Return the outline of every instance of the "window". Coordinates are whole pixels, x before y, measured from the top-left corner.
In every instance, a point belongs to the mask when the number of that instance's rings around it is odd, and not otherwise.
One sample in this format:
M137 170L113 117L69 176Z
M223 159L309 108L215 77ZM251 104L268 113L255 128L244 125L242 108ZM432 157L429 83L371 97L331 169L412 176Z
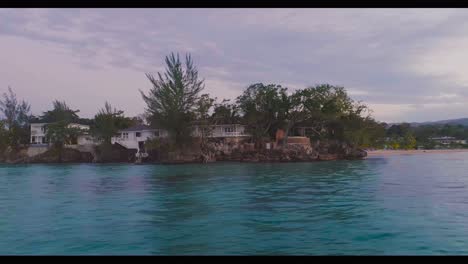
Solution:
M32 136L32 143L36 143L36 136Z
M159 130L155 130L157 131L154 131L154 135L155 137L159 137L160 135L160 134Z
M141 132L136 132L136 137L141 137Z
M234 127L225 127L224 130L225 133L229 133L234 132Z
M128 133L122 133L122 137L125 139L128 139Z

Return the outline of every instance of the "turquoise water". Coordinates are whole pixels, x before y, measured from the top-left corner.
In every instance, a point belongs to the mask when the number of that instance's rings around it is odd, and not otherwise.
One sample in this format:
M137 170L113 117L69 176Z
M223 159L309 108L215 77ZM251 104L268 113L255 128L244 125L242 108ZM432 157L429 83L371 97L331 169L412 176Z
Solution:
M451 153L376 157L365 160L278 164L242 164L232 163L201 165L42 165L0 166L0 254L120 254L209 255L232 254L290 254L294 255L313 254L468 254L468 153Z

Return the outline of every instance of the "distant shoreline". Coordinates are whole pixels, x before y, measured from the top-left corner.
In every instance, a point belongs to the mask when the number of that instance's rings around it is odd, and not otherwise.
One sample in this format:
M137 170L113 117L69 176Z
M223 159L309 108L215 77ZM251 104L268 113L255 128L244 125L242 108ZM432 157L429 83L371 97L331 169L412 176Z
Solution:
M421 154L427 154L446 153L467 152L468 152L468 149L433 149L431 150L379 150L367 151L368 157L373 156L397 155L402 155Z

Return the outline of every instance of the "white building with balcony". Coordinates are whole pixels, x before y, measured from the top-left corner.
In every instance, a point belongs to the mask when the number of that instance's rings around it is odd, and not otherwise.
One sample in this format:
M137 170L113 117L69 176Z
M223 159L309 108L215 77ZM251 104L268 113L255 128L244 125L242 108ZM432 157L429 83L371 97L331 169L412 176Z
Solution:
M48 123L32 123L30 126L30 133L31 137L30 140L30 144L46 144L47 142L46 136L45 125Z
M46 127L48 123L30 123L30 130L31 134L30 143L32 146L37 145L48 145L49 143L46 137ZM68 127L78 128L84 131L84 133L78 136L74 145L94 145L97 143L92 136L91 137L88 133L90 126L86 125L74 123L69 123Z
M164 130L160 129L153 129L146 125L137 125L126 129L120 130L118 135L111 138L111 143L116 145L116 143L125 147L128 149L144 149L144 142L151 138L166 137L168 133Z
M223 124L219 125L212 125L208 127L206 134L207 137L214 138L219 138L240 137L249 137L250 135L246 133L245 128L245 126L240 124ZM201 136L201 130L199 126L194 126L194 136Z
M146 140L153 138L163 138L168 136L167 130L161 129L155 129L145 125L138 125L119 131L119 134L111 139L112 144L118 144L123 146L128 149L135 149L139 152L145 152L144 145ZM206 133L206 137L213 138L220 138L243 137L249 137L250 135L245 132L245 126L238 124L224 124L222 125L213 125L209 126ZM198 137L202 135L200 126L193 126L193 136Z

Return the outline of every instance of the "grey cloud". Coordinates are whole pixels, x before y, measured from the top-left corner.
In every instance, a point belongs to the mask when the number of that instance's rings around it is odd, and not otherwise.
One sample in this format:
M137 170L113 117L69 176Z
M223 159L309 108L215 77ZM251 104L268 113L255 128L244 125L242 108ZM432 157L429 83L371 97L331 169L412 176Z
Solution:
M0 27L0 34L18 36L35 41L43 41L67 47L71 54L77 58L80 66L97 70L104 66L130 69L140 72L153 72L162 69L164 56L173 51L191 52L200 68L202 77L223 80L227 83L246 84L229 88L241 90L250 83L261 82L293 83L305 86L326 82L369 93L354 96L369 103L410 104L421 104L434 101L440 91L453 92L466 97L466 88L447 82L445 76L420 76L404 68L424 48L435 44L439 39L464 34L468 28L467 11L463 10L343 10L302 10L197 9L52 9L30 16L31 10L2 10L1 16L5 26ZM31 29L24 26L37 23L40 27ZM222 74L217 74L216 68L222 69ZM211 69L204 74L203 67ZM95 62L98 57L106 61Z

